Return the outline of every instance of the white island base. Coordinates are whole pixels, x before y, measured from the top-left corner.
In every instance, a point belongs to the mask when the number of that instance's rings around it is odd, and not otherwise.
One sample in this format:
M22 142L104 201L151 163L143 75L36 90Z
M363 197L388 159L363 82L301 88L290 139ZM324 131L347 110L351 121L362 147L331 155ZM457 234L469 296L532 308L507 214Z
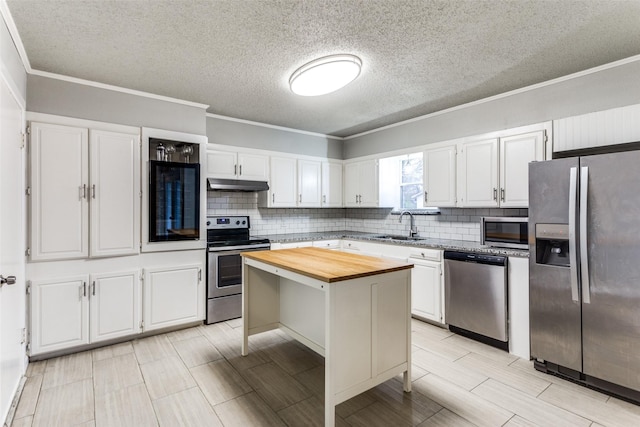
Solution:
M243 332L242 355L248 355L248 336L278 328L316 352L325 357L325 426L330 427L335 425L335 406L402 373L404 374L404 392L411 392L411 358L410 295L411 284L410 265L384 260L384 264L404 265L403 269L389 272L369 272L367 276L343 279L349 276L337 276L329 283L326 278L318 278L259 260L261 252L248 252L243 258ZM331 251L315 248L301 248L276 252L301 251L315 255L314 251ZM333 252L337 256L360 257L376 260L376 258ZM296 271L305 268L303 263Z

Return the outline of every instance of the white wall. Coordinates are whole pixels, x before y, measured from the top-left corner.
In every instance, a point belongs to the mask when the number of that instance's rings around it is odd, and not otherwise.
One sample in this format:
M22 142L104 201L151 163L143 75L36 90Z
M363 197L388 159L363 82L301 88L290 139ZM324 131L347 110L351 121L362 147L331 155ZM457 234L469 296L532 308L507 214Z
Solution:
M554 83L523 91L515 91L507 96L456 108L375 132L345 140L344 145L344 159L348 159L398 149L406 148L542 122L591 112L640 103L640 57L635 57L626 62L621 60L618 65L567 79L559 79Z
M216 117L207 116L207 134L209 142L219 144L248 148L260 149L329 158L342 159L343 144L341 140L329 138L325 136L303 132L290 131L285 129L265 126L243 122L228 120Z

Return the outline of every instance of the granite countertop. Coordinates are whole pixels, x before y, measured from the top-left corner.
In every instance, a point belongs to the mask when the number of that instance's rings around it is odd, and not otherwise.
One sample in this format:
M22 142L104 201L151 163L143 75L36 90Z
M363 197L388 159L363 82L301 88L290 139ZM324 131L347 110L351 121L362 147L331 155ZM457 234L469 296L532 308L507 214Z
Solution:
M385 233L371 233L343 230L341 231L335 231L300 233L282 234L259 236L254 237L268 238L273 243L286 243L304 241L331 240L334 239L346 239L364 241L369 241L376 243L416 247L422 247L447 250L453 250L500 255L529 258L529 250L490 247L476 242L442 239L427 238L416 240L405 241L385 239L377 237Z

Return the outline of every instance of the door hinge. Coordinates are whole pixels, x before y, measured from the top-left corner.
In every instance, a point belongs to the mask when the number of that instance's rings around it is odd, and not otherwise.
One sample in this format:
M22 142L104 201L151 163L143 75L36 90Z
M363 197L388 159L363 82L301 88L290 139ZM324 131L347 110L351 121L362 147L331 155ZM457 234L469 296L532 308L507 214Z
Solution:
M31 348L31 343L27 343L26 348L27 355L28 353L30 356Z
M31 284L32 286L31 280L27 280L26 283L26 289L25 287L26 294L30 294L31 292Z
M31 249L29 248L28 247L25 251L25 256L30 256L31 254Z
M25 194L28 196L32 195L31 194L31 188L29 187L27 187L25 191Z
M142 331L144 327L144 322L145 321L141 320L139 325L139 329Z
M548 141L548 136L546 130L543 133L543 139L544 143L547 143Z
M198 272L198 281L201 282L202 280L202 269L199 269Z
M139 191L139 196L141 199L143 195L142 191Z
M27 340L27 333L26 328L22 328L21 335L21 339L20 344L24 344Z
M28 126L26 128L26 133L30 135L31 133L31 128L32 127Z
M25 147L26 143L26 133L20 132L21 138L20 149L23 149Z

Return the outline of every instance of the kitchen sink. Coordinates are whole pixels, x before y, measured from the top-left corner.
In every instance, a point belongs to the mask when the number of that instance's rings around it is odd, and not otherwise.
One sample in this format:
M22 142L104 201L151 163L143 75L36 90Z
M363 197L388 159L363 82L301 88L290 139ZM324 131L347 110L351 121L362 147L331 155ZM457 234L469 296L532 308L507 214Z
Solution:
M401 235L375 235L377 236L372 236L373 238L384 239L392 240L407 241L412 241L423 240L427 238L425 237L415 236L413 237Z

